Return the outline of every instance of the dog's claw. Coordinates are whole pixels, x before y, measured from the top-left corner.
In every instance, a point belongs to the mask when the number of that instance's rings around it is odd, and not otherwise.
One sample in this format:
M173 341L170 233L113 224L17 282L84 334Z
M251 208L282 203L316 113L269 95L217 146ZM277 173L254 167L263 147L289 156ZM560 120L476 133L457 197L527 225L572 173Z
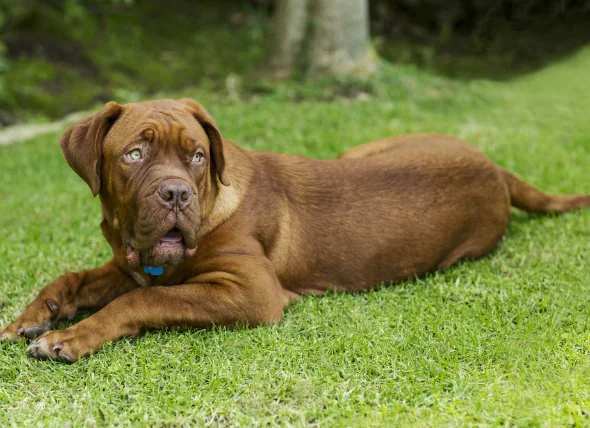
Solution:
M72 364L76 361L74 358L74 357L67 353L62 351L61 350L58 354L58 359L63 362L70 364Z
M45 302L52 313L57 313L57 312L59 309L59 305L53 300L50 299Z
M31 356L32 356L39 359L46 359L47 355L40 350L40 349L42 345L42 340L34 340L27 348L27 350Z
M75 362L75 360L72 355L71 355L63 350L64 346L64 342L58 342L58 343L54 345L52 349L55 353L58 359L61 361L71 364Z
M24 329L24 336L29 339L33 339L41 335L44 331L42 327L37 326L33 326L28 328Z

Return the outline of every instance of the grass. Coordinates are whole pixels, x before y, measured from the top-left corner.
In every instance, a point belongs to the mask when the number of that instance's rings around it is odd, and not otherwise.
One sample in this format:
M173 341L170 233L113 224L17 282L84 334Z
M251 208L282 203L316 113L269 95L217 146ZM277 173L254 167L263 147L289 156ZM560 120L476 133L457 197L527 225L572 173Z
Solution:
M590 423L590 210L559 216L531 216L515 211L506 239L489 257L421 278L359 295L335 294L309 298L287 310L282 324L250 330L160 331L107 345L91 358L70 366L28 358L24 345L0 344L0 425L78 426L83 425L299 425L350 426L408 425L425 426L454 425L582 426ZM452 81L407 66L389 67L369 81L345 79L239 88L230 102L224 91L194 90L182 94L200 99L214 115L225 136L250 149L265 149L328 158L351 146L386 135L430 131L462 136L499 163L549 192L590 192L590 109L589 48L531 75L502 83ZM54 134L0 149L0 295L3 303L0 326L10 322L48 281L66 271L98 265L109 259L109 249L99 232L100 205L62 159Z

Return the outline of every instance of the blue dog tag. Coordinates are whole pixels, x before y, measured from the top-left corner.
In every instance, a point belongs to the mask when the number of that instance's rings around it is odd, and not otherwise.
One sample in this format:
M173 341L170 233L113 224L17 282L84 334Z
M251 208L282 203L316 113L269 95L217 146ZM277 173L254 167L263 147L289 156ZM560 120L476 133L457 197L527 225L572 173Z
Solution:
M161 265L160 267L144 266L143 271L144 269L144 272L149 274L153 276L158 276L163 274L163 268Z

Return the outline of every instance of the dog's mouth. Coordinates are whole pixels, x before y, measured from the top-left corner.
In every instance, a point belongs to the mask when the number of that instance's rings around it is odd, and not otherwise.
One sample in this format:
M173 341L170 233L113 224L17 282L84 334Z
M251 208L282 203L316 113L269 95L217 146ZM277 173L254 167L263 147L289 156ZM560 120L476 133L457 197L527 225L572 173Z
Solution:
M195 254L195 249L187 248L183 232L179 228L175 226L167 232L150 248L139 251L128 245L127 250L127 259L131 268L136 268L140 265L154 267L175 265L187 258Z
M167 246L184 245L184 237L181 231L175 226L174 228L167 232L160 240L156 245L163 246Z
M143 266L153 266L174 265L179 263L184 257L185 244L183 234L178 228L175 227L169 231L150 249L141 252L141 258Z

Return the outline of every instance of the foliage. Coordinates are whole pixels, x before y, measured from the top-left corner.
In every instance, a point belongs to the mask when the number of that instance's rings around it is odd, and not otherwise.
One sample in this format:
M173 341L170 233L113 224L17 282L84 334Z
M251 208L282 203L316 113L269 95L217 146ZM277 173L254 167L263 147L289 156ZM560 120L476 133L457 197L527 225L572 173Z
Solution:
M401 26L407 30L420 32L437 31L445 35L454 30L458 30L476 37L493 30L499 21L510 22L521 25L527 20L531 20L541 17L552 17L558 19L575 14L590 14L590 0L500 0L491 2L487 0L373 0L369 2L373 13L373 24L378 28L378 33L395 32L399 34Z
M8 66L8 62L6 56L6 47L3 41L2 35L14 22L19 20L22 16L26 14L28 9L28 3L31 2L16 0L7 0L0 3L0 125L2 124L3 120L2 110L8 105L14 103L7 91L4 74Z
M0 425L174 425L255 426L260 425L401 426L585 426L590 412L590 302L589 297L590 211L539 217L514 212L507 238L490 257L423 278L361 294L341 294L307 298L287 311L282 324L250 330L174 331L150 332L141 337L108 344L93 357L71 366L30 360L23 345L0 344ZM440 132L464 137L497 162L549 192L588 192L590 89L590 49L560 63L510 82L466 82L437 77L411 66L385 66L379 77L368 81L349 79L252 84L245 82L229 102L227 88L195 89L162 94L171 97L191 96L200 100L213 113L224 135L244 147L329 158L354 145L388 135L410 132ZM0 266L1 326L13 319L48 281L64 272L97 265L108 259L110 251L99 230L100 207L83 182L66 166L56 142L59 135L48 135L26 143L0 148Z
M568 55L590 42L590 34L587 30L587 23L590 18L590 0L503 0L490 2L486 0L387 0L383 1L371 1L372 31L377 36L380 53L393 62L412 62L453 76L468 77L507 78L539 68L550 62Z
M245 74L254 66L262 48L262 28L257 13L247 5L226 0L194 2L179 0L168 1L166 8L157 2L102 1L98 2L75 0L57 1L51 2L35 2L24 18L0 35L7 47L10 59L3 73L4 89L0 91L0 125L3 111L6 123L17 118L26 118L32 111L50 117L59 117L73 110L87 108L93 104L115 99L123 102L136 100L140 96L213 81L220 83L231 73Z
M200 0L172 0L165 2L118 0L2 0L0 4L0 126L17 121L59 117L69 112L114 99L122 102L198 84L217 89L240 82L247 88L263 70L264 39L269 37L267 21L273 10L274 0ZM414 63L447 74L469 77L505 78L540 67L549 61L571 53L590 40L587 24L590 13L589 0L505 0L494 2L479 0L371 0L371 28L378 54L395 63Z

